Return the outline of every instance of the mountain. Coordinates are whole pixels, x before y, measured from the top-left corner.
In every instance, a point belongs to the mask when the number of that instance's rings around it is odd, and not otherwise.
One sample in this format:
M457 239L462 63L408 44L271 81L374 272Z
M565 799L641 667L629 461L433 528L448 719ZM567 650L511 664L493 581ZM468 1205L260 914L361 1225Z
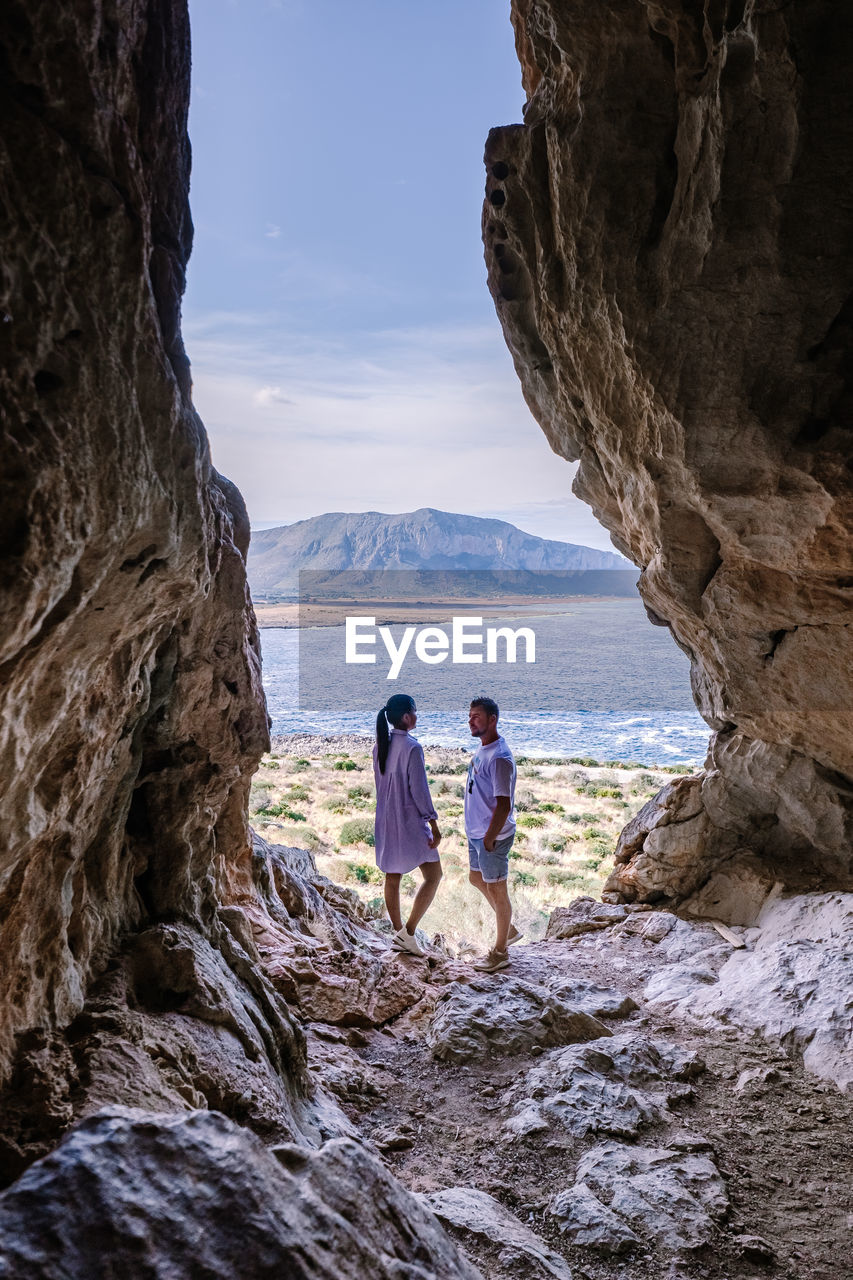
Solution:
M634 566L617 554L568 543L544 539L524 532L507 522L423 508L410 513L328 513L285 526L253 533L248 560L248 576L255 599L296 595L299 570L399 569L420 570L625 570L635 573Z

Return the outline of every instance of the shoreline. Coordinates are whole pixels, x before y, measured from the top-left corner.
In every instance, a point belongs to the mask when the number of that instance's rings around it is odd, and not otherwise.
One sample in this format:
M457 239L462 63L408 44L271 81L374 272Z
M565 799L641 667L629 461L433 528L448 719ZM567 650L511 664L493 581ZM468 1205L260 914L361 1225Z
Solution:
M283 756L334 756L372 753L374 739L367 735L343 733L334 733L326 735L303 732L271 735L271 754ZM537 763L541 761L562 765L574 764L589 769L613 769L649 771L677 776L685 776L702 772L703 765L673 765L616 760L592 761L591 757L557 755L553 753L522 751L516 754L517 760ZM468 759L474 751L473 739L471 748L430 743L419 737L422 746L432 754L440 754L441 758Z
M352 600L323 603L291 601L276 603L252 602L259 629L301 629L342 625L348 616L373 612L381 625L398 623L425 624L445 622L452 616L478 616L495 619L518 617L556 616L584 603L610 603L640 600L639 595L591 595L538 597L522 596L503 596L499 603L490 598L421 600L411 602Z

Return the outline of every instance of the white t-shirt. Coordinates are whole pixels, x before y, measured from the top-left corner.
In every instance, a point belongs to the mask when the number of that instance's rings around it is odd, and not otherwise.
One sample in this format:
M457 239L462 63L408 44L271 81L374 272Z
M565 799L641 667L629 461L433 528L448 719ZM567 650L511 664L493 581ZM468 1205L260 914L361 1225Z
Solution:
M504 839L514 834L516 827L514 800L516 777L516 768L513 756L503 737L499 736L495 742L478 748L469 765L464 806L466 834L473 838L482 838L489 827L494 811L497 797L509 797L511 802L510 812L496 839Z

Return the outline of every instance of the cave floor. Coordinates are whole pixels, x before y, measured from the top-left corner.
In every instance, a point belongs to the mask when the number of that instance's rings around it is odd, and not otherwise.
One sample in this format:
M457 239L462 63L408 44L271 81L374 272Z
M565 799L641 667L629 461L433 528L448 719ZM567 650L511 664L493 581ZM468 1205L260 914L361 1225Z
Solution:
M413 1191L428 1192L452 1186L472 1186L490 1193L568 1261L576 1280L610 1277L748 1280L771 1276L789 1280L839 1280L853 1275L853 1260L848 1253L853 1214L853 1162L850 1137L853 1126L853 1096L811 1076L781 1050L728 1028L708 1032L642 1007L642 983L624 952L611 958L589 935L568 942L515 947L511 974L532 982L559 971L623 990L640 1004L639 1011L613 1025L614 1031L633 1028L699 1053L707 1069L693 1084L693 1097L675 1104L675 1123L653 1126L640 1134L640 1143L665 1146L678 1131L700 1134L712 1143L715 1162L726 1183L732 1208L710 1246L673 1255L642 1244L622 1258L605 1257L570 1243L546 1208L555 1195L574 1183L574 1170L582 1153L608 1139L605 1133L575 1139L564 1132L506 1139L501 1127L508 1114L503 1095L532 1065L528 1056L493 1058L458 1066L435 1060L423 1040L388 1029L371 1033L359 1054L381 1081L381 1096L345 1103L347 1114L367 1139L378 1130L410 1125L414 1146L384 1156L396 1176ZM473 1232L451 1230L467 1254L489 1280L539 1275L538 1268L500 1260L501 1249ZM773 1078L738 1092L734 1087L742 1072L755 1068L775 1068ZM773 1257L758 1262L744 1252L744 1237L756 1236L771 1245Z

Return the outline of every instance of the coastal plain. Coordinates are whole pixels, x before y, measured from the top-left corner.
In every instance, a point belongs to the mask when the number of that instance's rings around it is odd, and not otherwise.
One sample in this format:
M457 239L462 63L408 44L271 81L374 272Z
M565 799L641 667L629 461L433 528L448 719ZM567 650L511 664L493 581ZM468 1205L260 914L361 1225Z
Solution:
M584 895L598 896L613 867L613 854L620 830L673 775L688 772L685 767L650 767L612 760L602 765L586 757L540 759L518 756L517 835L511 854L509 883L517 925L532 942L544 936L550 912ZM252 780L250 819L262 837L277 844L311 849L319 871L333 881L356 890L375 918L384 918L383 875L376 866L373 850L375 792L369 738L338 736L324 739L303 734L278 737ZM469 886L463 811L465 777L470 754L461 748L425 747L427 771L442 834L441 852L444 877L438 896L423 925L429 934L440 933L450 949L459 952L484 948L489 940L491 925L487 906ZM418 882L417 872L402 879L404 905L413 898Z

